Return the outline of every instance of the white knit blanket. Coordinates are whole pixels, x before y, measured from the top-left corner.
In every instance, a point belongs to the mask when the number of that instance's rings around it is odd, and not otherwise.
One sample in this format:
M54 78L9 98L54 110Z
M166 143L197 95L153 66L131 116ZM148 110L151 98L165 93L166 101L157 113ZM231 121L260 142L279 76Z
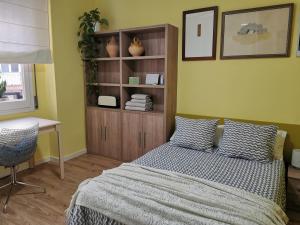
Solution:
M287 224L288 218L278 205L271 201L258 195L225 185L194 177L174 172L146 167L129 163L124 163L120 167L110 170L104 171L102 175L85 181L80 185L76 193L74 194L68 210L70 213L75 205L85 206L119 222L129 225L176 225L215 224L245 224L249 225L253 224L268 225Z

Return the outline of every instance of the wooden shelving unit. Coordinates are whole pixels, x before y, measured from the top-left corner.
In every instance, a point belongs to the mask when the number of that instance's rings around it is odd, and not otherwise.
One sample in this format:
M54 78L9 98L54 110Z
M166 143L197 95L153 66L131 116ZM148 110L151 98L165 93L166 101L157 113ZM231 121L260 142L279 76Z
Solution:
M131 161L157 146L167 141L174 127L174 118L176 110L177 80L177 65L178 29L171 25L165 24L156 26L125 29L117 31L96 33L95 37L97 41L97 57L90 59L85 59L86 63L91 60L97 63L97 72L93 80L87 79L90 68L85 65L86 80L85 84L86 92L87 149L89 153L93 153L102 155L124 161ZM125 105L127 101L131 99L131 95L137 93L152 95L153 107L153 111L143 112L125 110ZM120 106L116 109L110 109L97 107L97 99L99 95L115 96L120 99ZM134 37L138 37L141 41L145 49L144 55L137 57L132 57L128 51L131 42ZM118 57L110 58L107 54L105 48L106 44L113 35L119 44L120 50ZM164 85L145 85L146 73L158 73L164 75ZM139 76L141 84L135 85L127 83L130 76Z

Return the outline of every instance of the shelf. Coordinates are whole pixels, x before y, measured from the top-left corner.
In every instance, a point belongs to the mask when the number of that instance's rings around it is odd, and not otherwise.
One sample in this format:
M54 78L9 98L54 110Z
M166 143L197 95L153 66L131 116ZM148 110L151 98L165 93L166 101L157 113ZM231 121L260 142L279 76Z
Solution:
M82 60L88 61L92 60L97 61L116 61L120 60L120 57L103 57L99 58L86 58Z
M114 87L118 87L121 85L118 83L87 83L88 86L101 86Z
M87 106L87 108L94 108L99 110L108 111L114 111L119 112L122 110L119 108L108 108L96 106Z
M115 30L111 31L106 31L96 32L92 34L95 36L106 36L115 35L119 35L119 31L118 30Z
M132 57L134 56L128 57L122 57L123 60L140 60L155 59L163 59L166 57L163 55L157 55L153 56L140 56Z
M162 89L166 86L162 85L150 85L136 84L138 85L132 84L122 84L123 87L134 88L151 88L158 89Z
M156 110L150 111L142 111L128 110L122 109L122 112L131 113L135 113L150 114L163 114L163 112L161 111L154 111Z

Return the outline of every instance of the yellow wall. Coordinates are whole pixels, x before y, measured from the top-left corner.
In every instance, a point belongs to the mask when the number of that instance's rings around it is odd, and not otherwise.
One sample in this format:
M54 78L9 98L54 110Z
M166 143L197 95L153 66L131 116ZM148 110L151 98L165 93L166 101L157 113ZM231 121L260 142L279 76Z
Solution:
M51 0L52 31L54 60L56 85L57 107L57 119L63 122L62 131L63 144L65 152L65 156L85 148L85 130L84 109L83 76L82 63L77 48L77 36L76 36L79 23L77 18L84 13L83 12L92 9L92 1L72 0L74 1L64 0ZM52 153L56 156L56 151Z
M179 36L178 83L178 105L177 112L187 114L193 114L241 119L266 121L283 123L296 124L300 125L300 73L300 58L296 58L296 47L298 28L299 22L300 0L254 0L248 1L226 0L133 0L94 0L95 7L98 7L110 21L110 28L114 29L168 23L175 25L179 28ZM294 20L291 58L267 59L227 60L183 62L181 58L182 11L192 9L207 7L217 5L220 12L224 11L277 4L289 3L295 1L296 7ZM219 57L220 46L221 12L219 16L218 43L217 54Z
M78 26L78 18L83 12L92 8L92 1L72 0L74 1L62 0L50 0L50 8L51 44L53 51L54 64L50 65L37 65L37 88L39 100L39 108L33 112L23 113L4 116L0 116L0 120L11 119L28 116L34 116L52 119L56 119L61 121L63 125L62 133L65 155L69 155L85 148L84 102L83 93L83 78L81 62L77 48L77 40L76 33ZM56 140L54 135L43 134L39 136L37 152L35 156L37 161L57 155L57 147ZM0 173L3 172L0 167Z

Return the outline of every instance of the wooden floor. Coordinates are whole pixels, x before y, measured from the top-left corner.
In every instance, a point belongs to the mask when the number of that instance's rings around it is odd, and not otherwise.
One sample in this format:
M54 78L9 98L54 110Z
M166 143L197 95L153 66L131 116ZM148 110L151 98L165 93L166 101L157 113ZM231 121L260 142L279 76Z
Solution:
M3 215L2 210L3 205L0 205L0 225L65 225L65 211L69 204L72 195L77 188L80 182L90 177L94 177L100 174L103 170L115 167L121 164L119 161L108 159L100 156L90 155L84 155L65 163L65 178L62 182L58 177L59 170L57 165L47 164L40 165L33 169L18 173L18 178L23 181L44 186L47 190L47 194L24 194L29 193L34 189L28 188L23 188L19 190L13 195L9 204L8 213ZM0 191L2 195L0 199L4 202L4 197L5 191ZM0 180L0 185L5 184L7 179ZM290 225L300 225L298 222L291 222Z
M47 190L47 194L28 194L24 195L24 193L32 192L33 189L27 187L17 191L12 197L9 204L8 213L3 215L2 211L3 203L0 206L0 225L61 225L65 224L65 215L64 213L69 204L72 195L77 188L80 182L90 177L94 177L100 174L102 170L115 167L121 164L120 162L99 156L89 155L84 155L65 163L65 178L62 182L58 176L59 170L57 165L47 164L40 165L33 169L18 173L18 178L23 181L44 186ZM5 191L1 191L1 201L3 202ZM5 184L7 179L0 180L0 185Z

